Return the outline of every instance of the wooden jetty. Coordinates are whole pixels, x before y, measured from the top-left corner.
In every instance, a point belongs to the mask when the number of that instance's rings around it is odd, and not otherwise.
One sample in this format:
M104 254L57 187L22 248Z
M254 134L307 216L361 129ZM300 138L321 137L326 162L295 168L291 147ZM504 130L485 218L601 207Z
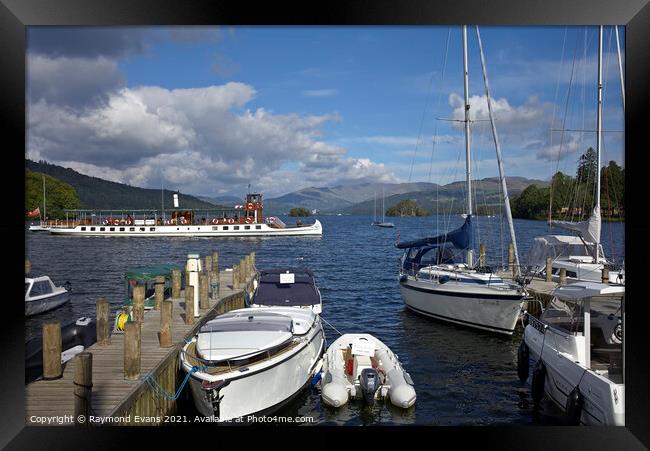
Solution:
M100 337L102 328L106 333L107 316L105 302L98 301L98 341L66 364L59 378L35 381L27 385L25 391L26 424L53 425L69 425L78 424L161 425L166 417L177 412L176 401L162 393L172 395L176 393L185 375L179 368L180 350L188 337L192 337L205 322L215 316L237 308L244 308L244 295L253 293L253 281L257 276L255 270L255 254L251 253L231 269L218 272L218 253L213 253L204 266L214 270L201 272L201 287L191 287L201 291L199 317L186 316L185 290L172 286L172 298L159 303L161 308L145 311L140 326L136 320L127 322L126 333L114 332L108 337ZM208 298L205 283L209 280L215 288L218 279L220 289ZM172 317L161 322L162 312ZM140 301L134 298L134 311ZM44 372L48 363L44 354ZM84 421L78 421L81 414Z

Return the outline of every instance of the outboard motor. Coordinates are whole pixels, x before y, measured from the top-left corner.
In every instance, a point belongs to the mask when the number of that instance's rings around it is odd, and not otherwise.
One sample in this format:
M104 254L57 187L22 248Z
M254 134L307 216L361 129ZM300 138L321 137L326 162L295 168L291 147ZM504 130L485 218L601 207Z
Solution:
M360 383L362 395L365 402L370 405L374 404L374 400L375 394L378 389L380 385L379 376L378 372L373 368L366 368L361 371L360 378Z

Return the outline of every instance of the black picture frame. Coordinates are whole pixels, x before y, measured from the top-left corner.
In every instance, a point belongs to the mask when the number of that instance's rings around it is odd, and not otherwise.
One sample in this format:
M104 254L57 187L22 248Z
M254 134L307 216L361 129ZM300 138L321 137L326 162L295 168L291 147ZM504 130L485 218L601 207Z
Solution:
M176 436L186 441L184 446L220 446L225 439L236 440L239 446L248 446L249 435L259 435L262 441L287 444L284 434L281 442L276 435L277 427L262 434L249 434L239 428L220 428L206 435L206 425L189 429L140 427L127 430L113 427L26 427L24 417L24 312L16 279L20 278L22 263L19 256L24 252L24 226L19 219L24 215L24 171L25 127L25 26L36 25L241 25L443 25L464 23L486 25L582 25L613 24L625 26L626 88L625 139L626 193L627 199L625 237L627 293L626 314L626 426L597 428L525 426L519 427L373 428L372 435L380 440L394 437L407 446L442 446L448 443L503 449L642 449L650 444L649 350L643 334L648 302L642 298L640 271L650 229L644 215L644 153L648 154L647 125L642 122L649 105L650 9L647 0L576 0L569 2L562 0L492 0L488 2L461 0L438 2L423 0L400 2L385 0L332 1L315 3L290 1L270 2L187 0L180 2L165 0L0 0L0 121L4 143L2 189L4 219L0 227L6 254L5 265L10 288L5 294L0 343L3 359L3 374L0 380L0 446L12 449L117 449L124 446L146 446ZM343 443L360 447L357 433L352 437L350 428L283 428L282 432L301 433L309 439L303 445L342 443L334 435L345 435ZM417 438L409 436L415 429Z

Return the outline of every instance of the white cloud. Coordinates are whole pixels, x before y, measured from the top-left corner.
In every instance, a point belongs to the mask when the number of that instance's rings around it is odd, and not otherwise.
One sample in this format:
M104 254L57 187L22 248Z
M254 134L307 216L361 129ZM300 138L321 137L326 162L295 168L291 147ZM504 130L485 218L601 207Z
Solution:
M251 85L233 82L218 86L171 90L155 86L124 88L108 93L106 102L83 108L74 108L50 102L43 98L30 104L28 110L28 157L63 164L87 174L138 186L159 187L163 177L167 186L175 185L187 193L206 194L228 191L237 194L250 182L269 193L281 194L280 185L291 191L312 184L326 185L366 180L395 180L383 165L368 160L348 157L346 148L325 142L321 128L327 123L341 119L335 114L303 116L295 114L278 115L262 108L251 110L244 108L257 92ZM281 170L284 164L294 162L299 172ZM278 176L289 182L278 185Z

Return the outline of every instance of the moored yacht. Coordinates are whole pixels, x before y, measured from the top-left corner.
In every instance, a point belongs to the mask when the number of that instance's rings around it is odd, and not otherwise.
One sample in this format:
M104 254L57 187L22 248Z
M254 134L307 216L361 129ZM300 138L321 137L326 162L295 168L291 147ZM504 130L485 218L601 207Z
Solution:
M197 410L204 415L222 421L252 415L268 415L287 403L309 384L313 376L320 371L321 358L325 348L325 338L320 317L310 309L291 307L261 307L234 310L219 316L203 325L196 336L184 346L181 355L182 368L189 376L189 383Z
M625 396L623 372L623 317L625 286L590 282L577 282L569 285L557 288L551 301L538 319L527 313L523 340L519 352L518 372L521 380L527 381L529 373L529 356L535 363L531 384L533 401L538 405L544 394L564 412L568 422L574 424L623 426L625 422Z
M464 77L464 123L466 170L466 210L464 224L458 229L436 236L396 244L397 248L406 250L401 260L399 279L401 293L407 307L416 312L432 318L478 329L504 334L512 334L527 294L523 286L506 281L492 273L490 269L473 264L474 240L470 137L470 112L468 75L467 28L463 26L462 33ZM519 266L515 235L500 148L492 111L487 75L479 30L476 26L489 116L494 140L506 215L514 251L516 272L519 276Z

